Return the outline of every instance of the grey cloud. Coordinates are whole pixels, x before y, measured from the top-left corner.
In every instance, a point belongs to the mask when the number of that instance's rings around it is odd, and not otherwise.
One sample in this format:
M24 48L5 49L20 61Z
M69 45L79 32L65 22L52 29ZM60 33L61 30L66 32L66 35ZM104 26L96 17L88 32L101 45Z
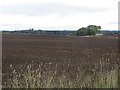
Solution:
M102 8L102 7L100 8L90 7L74 6L66 4L60 3L19 3L21 4L12 5L4 6L0 6L0 10L1 8L0 12L2 13L9 14L15 14L22 15L20 14L29 16L32 15L34 16L39 15L46 15L56 13L54 14L65 15L71 14L82 13L93 13L106 11L111 9L109 8Z

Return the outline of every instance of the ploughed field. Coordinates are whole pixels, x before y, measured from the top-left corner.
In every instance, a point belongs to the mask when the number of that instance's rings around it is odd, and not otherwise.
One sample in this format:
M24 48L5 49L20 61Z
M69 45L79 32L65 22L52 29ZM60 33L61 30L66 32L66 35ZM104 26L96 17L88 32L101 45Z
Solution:
M11 70L11 66L15 67L15 68L19 73L20 69L19 69L21 65L23 70L27 68L27 65L32 64L35 70L40 65L41 65L43 70L46 71L52 71L57 70L57 74L58 76L64 73L68 74L70 77L70 79L74 79L78 72L78 68L81 74L82 74L84 70L84 75L88 75L96 70L108 71L108 72L114 69L118 64L118 42L117 38L112 38L100 36L96 37L87 37L67 36L50 36L30 35L3 35L2 40L2 62L3 82L7 82L8 79L12 77L10 75L14 72Z

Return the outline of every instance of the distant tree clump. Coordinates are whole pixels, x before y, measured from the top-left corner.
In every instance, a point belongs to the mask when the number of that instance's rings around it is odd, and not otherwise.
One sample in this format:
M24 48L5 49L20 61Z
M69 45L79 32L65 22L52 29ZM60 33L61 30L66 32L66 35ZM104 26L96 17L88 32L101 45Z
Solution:
M101 27L102 26L90 25L86 27L83 27L77 30L77 36L83 36L90 35L94 35L98 32L100 31Z

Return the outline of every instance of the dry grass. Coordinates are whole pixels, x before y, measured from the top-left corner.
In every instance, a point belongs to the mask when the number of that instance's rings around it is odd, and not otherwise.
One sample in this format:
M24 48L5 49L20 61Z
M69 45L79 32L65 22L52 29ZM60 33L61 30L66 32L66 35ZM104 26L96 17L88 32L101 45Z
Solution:
M20 66L19 71L18 71L11 65L10 67L13 72L11 75L11 78L7 80L8 81L4 83L3 88L117 88L118 86L118 71L117 67L110 71L102 71L102 65L101 68L98 72L98 69L96 68L90 71L92 72L88 74L85 74L85 71L81 71L79 67L78 68L78 72L74 79L71 79L68 72L64 72L60 75L58 77L57 72L57 64L54 71L46 71L42 70L42 64L39 64L39 66L36 70L35 68L34 70L33 63L27 66L26 65L26 69L21 68L24 66Z

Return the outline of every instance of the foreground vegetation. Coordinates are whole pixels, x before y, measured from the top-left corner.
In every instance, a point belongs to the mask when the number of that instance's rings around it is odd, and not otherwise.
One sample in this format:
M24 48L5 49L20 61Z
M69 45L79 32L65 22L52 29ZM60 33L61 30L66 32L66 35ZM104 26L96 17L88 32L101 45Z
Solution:
M26 70L25 68L23 71L22 66L23 68L22 64L19 68L19 71L15 69L12 65L10 67L13 73L10 76L12 77L8 79L7 82L4 82L3 88L118 88L118 68L117 66L113 69L109 71L103 71L102 65L105 63L100 62L101 66L99 70L99 72L97 68L92 69L94 70L89 70L92 72L88 74L85 73L85 70L83 71L82 72L78 66L77 74L74 79L71 79L68 72L63 71L61 75L57 75L57 65L58 67L57 63L54 71L49 71L48 69L44 70L41 68L43 68L42 64L39 64L38 68L36 69L32 66L34 66L33 63L29 65L26 66Z

